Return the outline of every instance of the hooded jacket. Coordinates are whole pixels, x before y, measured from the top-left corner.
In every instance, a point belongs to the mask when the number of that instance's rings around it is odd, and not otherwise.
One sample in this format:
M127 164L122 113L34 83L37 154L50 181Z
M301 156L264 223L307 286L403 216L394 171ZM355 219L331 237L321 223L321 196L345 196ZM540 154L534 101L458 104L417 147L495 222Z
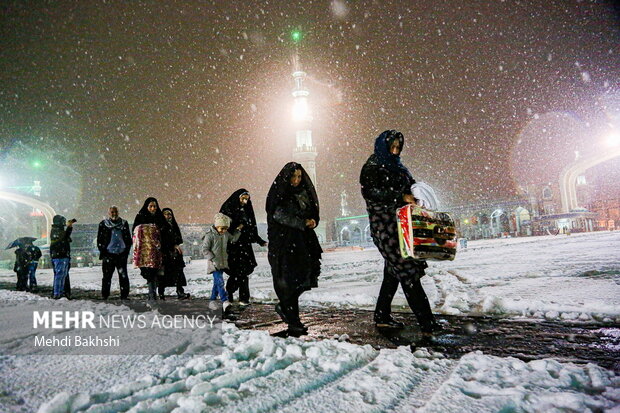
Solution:
M238 231L234 231L234 235L227 231L222 234L219 233L214 226L210 226L207 230L205 235L203 238L203 251L205 256L212 264L214 268L209 268L208 272L210 273L214 270L222 270L229 269L227 248L229 242L236 243L242 234Z
M73 230L72 226L65 228L66 221L65 217L56 214L53 218L53 224L50 233L50 255L52 259L70 258L70 244L72 241L70 236Z

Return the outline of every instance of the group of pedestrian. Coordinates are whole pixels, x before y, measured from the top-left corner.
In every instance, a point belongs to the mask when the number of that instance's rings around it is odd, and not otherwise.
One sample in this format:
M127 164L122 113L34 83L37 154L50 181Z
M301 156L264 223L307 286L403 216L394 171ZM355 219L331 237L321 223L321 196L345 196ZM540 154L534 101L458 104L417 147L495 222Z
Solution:
M207 272L213 274L212 300L220 299L226 311L237 290L240 305L250 304L249 276L257 265L251 244L268 245L268 261L271 267L274 289L279 301L274 309L286 324L291 335L307 334L307 328L300 319L299 298L302 293L318 286L322 252L315 230L320 220L319 200L313 183L300 163L289 162L279 172L269 190L266 203L268 243L259 236L250 193L244 188L235 191L223 204L203 238L203 251L207 260ZM384 259L383 280L374 314L374 320L378 328L402 328L404 324L391 317L391 304L399 284L423 332L431 334L441 329L434 317L427 297L420 282L427 266L425 260L405 259L400 253L395 210L405 205L417 202L411 188L415 181L407 167L402 164L400 156L404 146L404 136L396 130L386 130L375 139L374 152L363 166L360 177L361 191L367 207L372 239ZM165 299L165 287L175 287L179 299L189 298L183 287L187 285L182 248L183 238L171 208L160 209L157 199L149 197L135 217L131 233L127 221L119 217L117 207L110 206L107 217L99 225L97 240L103 274L101 294L105 300L109 297L113 272L118 271L121 299L128 299L130 285L127 270L128 256L133 245L132 261L147 282L149 300ZM51 255L54 268L54 299L64 295L70 297L69 277L71 232L74 219L66 223L64 217L55 215L51 235ZM19 288L25 288L25 269L40 257L40 250L38 256L29 252L19 253L26 257L15 263ZM224 284L224 273L228 274L228 282Z

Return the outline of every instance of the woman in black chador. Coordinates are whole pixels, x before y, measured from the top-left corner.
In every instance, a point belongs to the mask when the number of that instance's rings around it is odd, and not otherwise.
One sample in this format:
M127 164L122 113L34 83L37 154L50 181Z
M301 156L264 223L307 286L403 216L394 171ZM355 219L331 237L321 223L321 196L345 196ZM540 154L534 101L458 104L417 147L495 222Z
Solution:
M165 288L175 286L178 299L188 299L190 294L184 292L184 288L187 284L186 278L183 269L185 266L181 244L183 244L182 234L174 216L173 211L169 208L163 208L162 212L167 224L163 227L162 238L165 242L162 256L164 271L163 276L158 281L158 291L160 299L165 300Z
M391 318L391 303L400 282L407 300L420 325L422 331L429 334L442 328L435 320L428 299L420 282L420 278L425 275L426 261L401 258L396 217L397 208L416 201L411 192L411 187L415 182L409 170L401 163L400 156L404 143L404 138L401 132L393 130L383 131L376 139L374 152L362 168L360 179L362 194L366 202L369 216L371 233L374 243L385 260L383 281L381 287L375 311L374 318L377 327L392 328L402 328L403 324Z
M318 286L317 282L320 271L321 248L314 230L319 222L319 203L313 183L301 165L293 161L284 166L272 184L267 197L266 205L269 247L268 257L271 267L275 291L280 302L276 306L276 311L287 324L291 335L307 334L307 328L300 322L298 298L303 292Z
M227 248L229 269L225 270L229 277L226 286L229 301L233 302L233 294L239 289L239 300L240 304L245 305L249 304L250 297L248 276L252 273L257 264L252 246L252 243L257 243L262 246L268 245L258 234L255 216L250 195L248 191L242 188L236 191L224 202L219 211L227 216L231 219L231 228L236 228L243 224L239 240L235 243L229 243Z

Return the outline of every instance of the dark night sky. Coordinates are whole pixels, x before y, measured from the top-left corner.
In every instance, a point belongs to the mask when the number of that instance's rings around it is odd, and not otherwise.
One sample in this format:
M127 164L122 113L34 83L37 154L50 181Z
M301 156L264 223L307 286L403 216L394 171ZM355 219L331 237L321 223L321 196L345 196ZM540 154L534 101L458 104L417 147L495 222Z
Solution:
M0 133L2 182L18 186L29 182L36 173L43 182L43 195L57 210L86 222L97 222L110 204L118 204L123 216L131 220L146 196L156 196L162 205L173 207L180 222L208 222L230 193L241 186L252 191L258 219L264 219L264 200L272 179L291 156L295 135L290 115L292 80L290 29L300 26L305 34L300 51L302 62L311 79L308 83L314 120L313 133L319 152L317 177L324 218L337 215L341 191L347 189L353 213L364 210L357 182L361 166L373 149L373 140L382 130L396 128L406 136L403 158L415 177L434 185L446 203L455 204L513 196L516 178L509 162L523 130L549 112L569 113L585 127L578 140L602 131L610 123L606 97L620 94L620 24L611 2L597 1L288 1L233 1L2 1L0 64ZM35 156L45 160L39 172L22 164Z

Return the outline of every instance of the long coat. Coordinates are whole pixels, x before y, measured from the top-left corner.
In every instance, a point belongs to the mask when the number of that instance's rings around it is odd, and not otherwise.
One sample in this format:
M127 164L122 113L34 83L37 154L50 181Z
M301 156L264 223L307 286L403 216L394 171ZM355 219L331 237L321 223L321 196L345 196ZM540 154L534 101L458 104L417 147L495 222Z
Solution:
M241 205L239 197L248 191L242 188L236 191L224 202L219 211L231 218L231 228L236 228L241 224L243 224L240 237L237 242L228 244L228 263L229 267L226 271L228 274L238 276L247 276L252 273L257 264L252 246L252 243L257 243L263 245L267 243L258 235L257 225L251 199L246 205Z
M313 184L302 166L294 162L289 162L280 172L274 181L268 194L266 207L268 227L269 251L268 255L277 294L297 295L305 291L318 286L318 277L320 273L320 260L322 252L318 239L314 230L306 227L305 219L313 219L319 224L319 210L318 199ZM290 178L297 169L302 170L302 181L298 187L291 187Z
M164 208L162 212L168 210L172 214L172 218L171 222L166 222L162 229L162 239L165 240L164 245L165 249L162 251L163 257L164 274L158 281L159 285L167 287L178 286L187 286L187 281L183 269L185 265L183 254L179 253L175 247L183 244L183 238L179 227L174 216L174 212L169 208Z
M424 275L424 269L428 266L424 260L404 259L400 254L396 212L397 208L406 205L402 195L411 194L411 187L415 182L408 170L401 164L398 156L389 154L389 147L394 139L399 138L401 150L404 143L402 136L394 137L387 130L377 138L375 144L375 151L363 166L360 177L362 195L366 201L372 239L385 260L388 272L398 279L419 278Z

